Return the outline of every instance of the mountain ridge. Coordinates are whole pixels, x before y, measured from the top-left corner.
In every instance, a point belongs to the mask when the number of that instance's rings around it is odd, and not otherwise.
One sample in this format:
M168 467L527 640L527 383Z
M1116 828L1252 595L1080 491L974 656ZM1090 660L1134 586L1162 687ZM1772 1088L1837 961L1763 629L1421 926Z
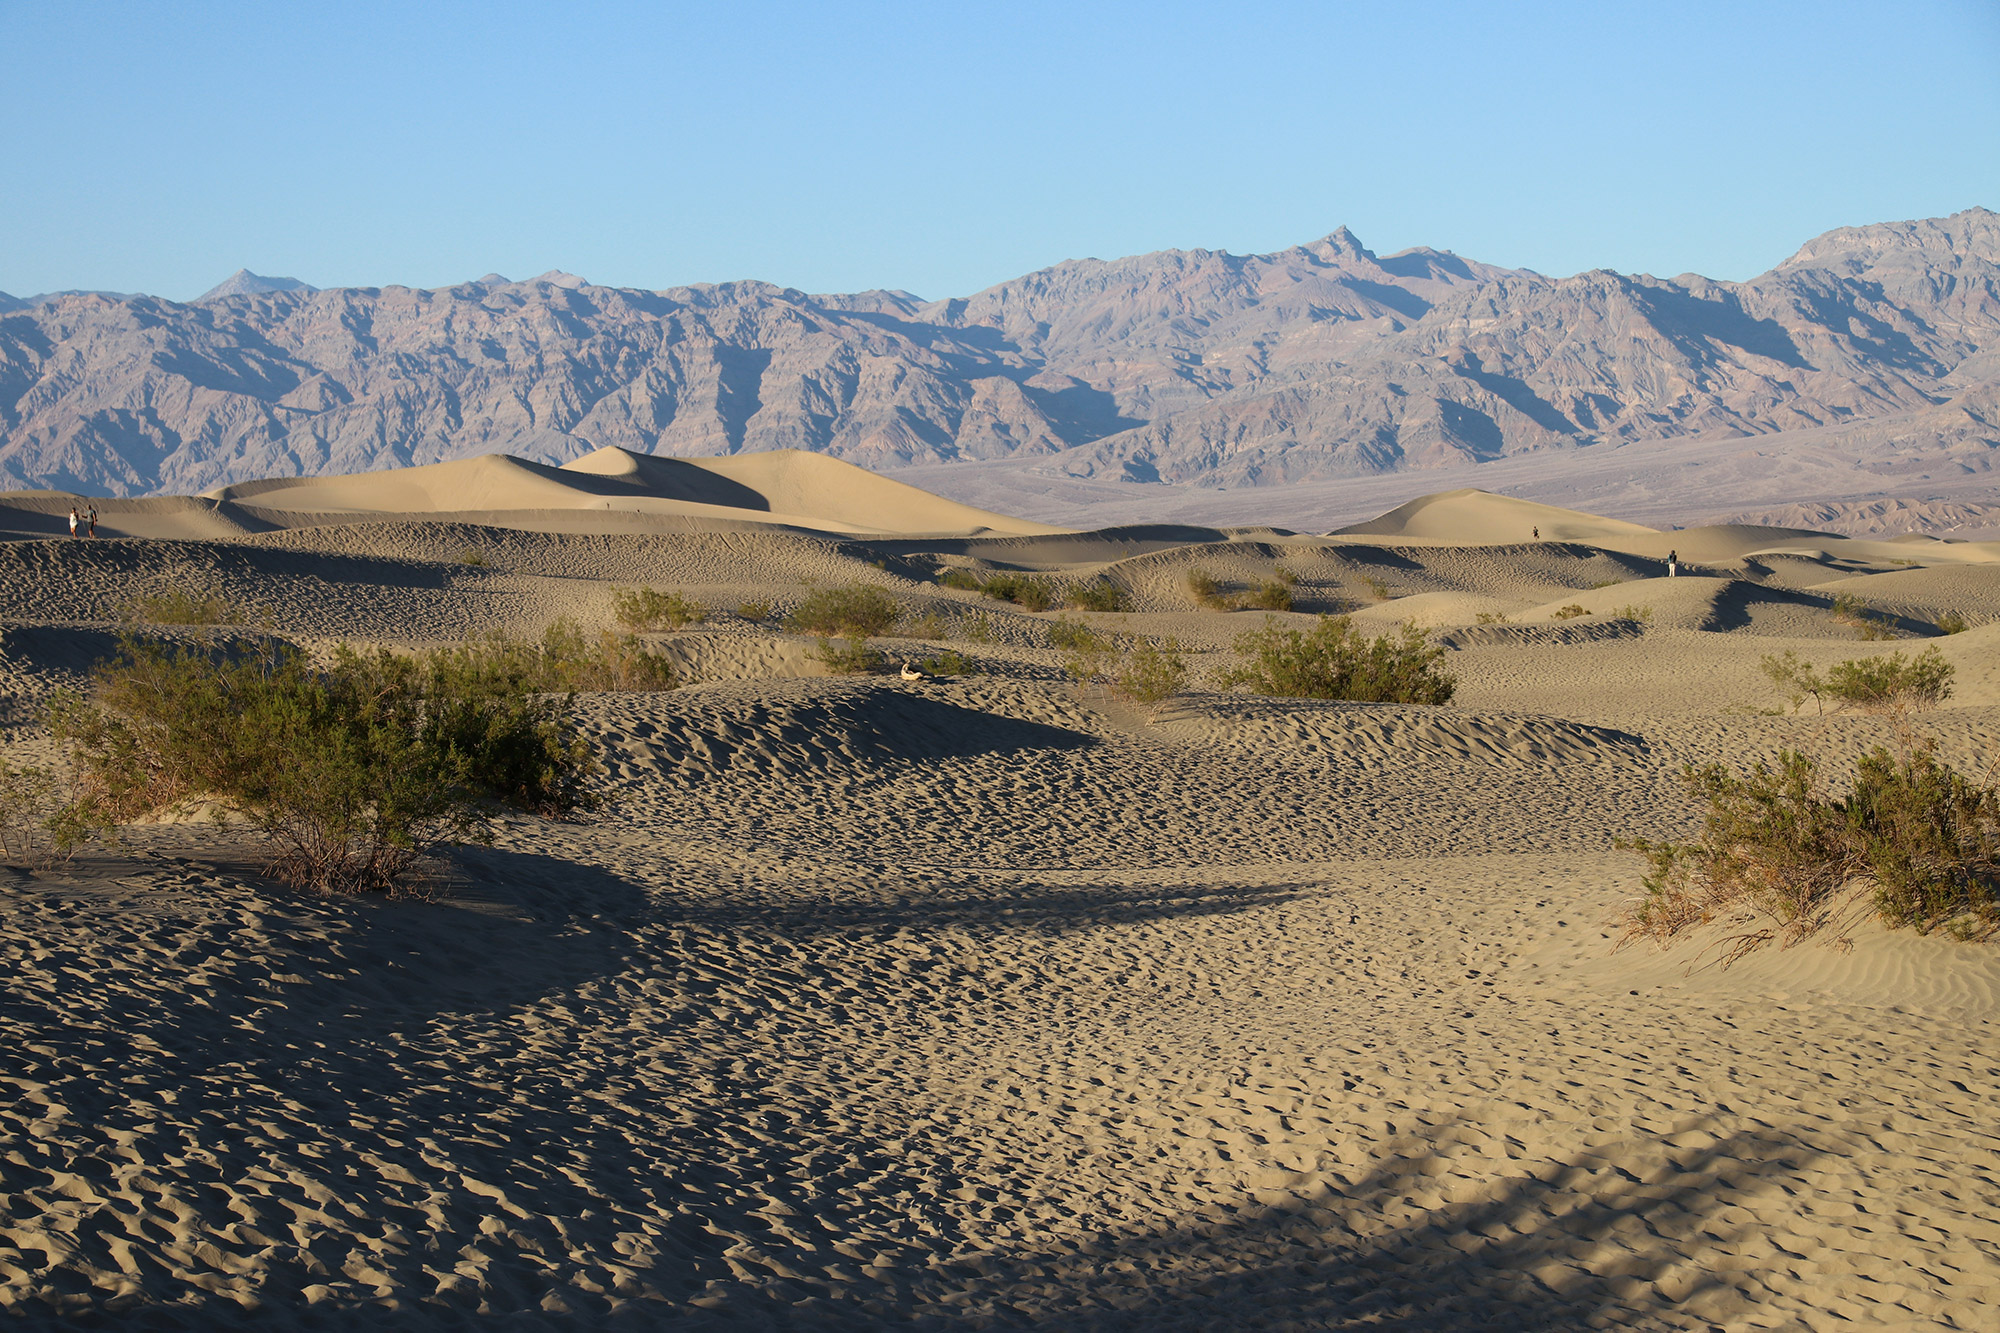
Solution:
M1044 475L1213 487L1266 486L1433 469L1636 441L1848 429L1887 465L1990 472L2000 447L1992 401L2000 376L2000 215L1971 208L1945 218L1834 229L1746 283L1590 271L1559 279L1418 247L1379 257L1346 229L1267 255L1198 249L1062 262L970 295L933 301L895 290L816 295L753 280L648 290L599 286L558 270L518 283L494 275L444 288L224 289L233 283L297 282L241 272L196 302L88 294L0 299L0 485L107 493L194 492L255 477L365 471L501 451L557 465L604 447L687 458L796 447L878 469L1020 459Z

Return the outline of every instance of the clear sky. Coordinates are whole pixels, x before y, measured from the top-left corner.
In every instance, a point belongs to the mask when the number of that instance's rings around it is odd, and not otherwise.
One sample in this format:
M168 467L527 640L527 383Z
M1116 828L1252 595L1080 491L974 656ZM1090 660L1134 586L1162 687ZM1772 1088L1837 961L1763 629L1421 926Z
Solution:
M1379 3L771 2L692 4L220 3L125 4L0 0L0 289L17 295L76 286L194 297L238 267L329 285L445 285L495 270L517 279L560 267L603 283L650 287L754 277L817 292L896 286L929 297L963 294L1063 259L1195 246L1258 253L1313 239L1344 223L1381 254L1420 243L1559 275L1589 268L1744 279L1831 227L2000 206L2000 0Z

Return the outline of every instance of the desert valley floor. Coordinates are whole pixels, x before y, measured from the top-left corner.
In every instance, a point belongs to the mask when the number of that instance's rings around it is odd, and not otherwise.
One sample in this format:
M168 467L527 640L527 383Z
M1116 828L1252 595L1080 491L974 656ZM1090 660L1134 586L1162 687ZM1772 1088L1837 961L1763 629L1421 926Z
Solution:
M673 691L580 696L612 804L576 823L513 819L406 897L317 897L261 877L254 844L202 823L137 827L54 866L0 868L0 1306L18 1328L442 1328L1992 1329L2000 1319L2000 965L1994 947L1871 929L1715 967L1713 949L1613 948L1643 865L1614 839L1688 835L1698 812L1676 777L1686 760L1746 764L1792 745L1848 758L1890 726L1866 714L1784 715L1759 660L1787 649L1816 664L1935 644L1957 670L1955 695L1922 721L1954 764L1985 773L2000 753L2000 546L1733 527L1662 532L1473 492L1436 496L1339 535L1147 526L1078 533L1001 520L792 455L692 488L624 455L567 473L492 460L182 499L105 502L105 537L57 538L70 497L0 496L0 741L15 760L47 759L37 706L106 656L135 597L192 588L296 643L419 646L610 619L615 589L670 588L711 608L707 622L658 637L693 682ZM1255 698L1209 684L1265 612L1201 610L1187 571L1249 588L1282 566L1297 579L1298 613L1347 612L1373 633L1413 619L1445 646L1460 688L1446 707ZM846 584L878 585L947 641L884 637L891 658L959 651L979 670L947 680L825 676L801 639L734 610ZM1049 634L1060 616L1188 647L1198 679L1155 712L1070 683ZM1132 611L1038 613L937 582L949 567L1118 583ZM1831 607L1846 593L1904 637L1867 643Z

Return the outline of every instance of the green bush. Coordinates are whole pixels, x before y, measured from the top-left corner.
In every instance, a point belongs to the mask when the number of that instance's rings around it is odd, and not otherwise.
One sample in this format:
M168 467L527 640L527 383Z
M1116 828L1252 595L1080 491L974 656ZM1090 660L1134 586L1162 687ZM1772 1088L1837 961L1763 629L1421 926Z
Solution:
M853 635L842 639L826 637L811 648L808 655L823 666L829 673L838 675L869 674L883 666L883 658L864 636Z
M772 612L771 603L762 600L740 602L735 613L741 619L751 624L760 624L769 619Z
M1239 608L1256 609L1277 612L1288 612L1294 609L1294 597L1290 587L1283 582L1274 580L1264 582L1238 598L1236 604Z
M1275 565L1273 573L1277 581L1288 588L1296 587L1299 580L1297 574L1283 565Z
M1223 674L1224 686L1245 685L1257 693L1277 696L1438 705L1448 702L1455 690L1456 677L1437 668L1446 650L1429 644L1421 631L1406 623L1398 634L1370 638L1355 629L1348 617L1322 616L1311 631L1284 628L1275 622L1238 637L1235 649L1250 659L1244 666Z
M269 842L271 872L293 883L324 889L389 889L420 855L445 843L486 838L488 813L498 802L556 817L596 804L590 780L597 767L574 724L569 701L538 691L519 673L527 659L468 650L413 656L336 650L331 667L315 670L293 647L241 640L211 648L177 647L127 636L115 660L96 669L93 700L63 696L49 712L50 729L67 748L78 779L67 815L74 826L101 827L206 801L248 820Z
M1593 613L1579 604L1571 603L1560 608L1553 613L1553 618L1557 620L1564 620L1593 615Z
M1646 894L1628 912L1627 937L1668 943L1699 924L1747 914L1751 926L1725 942L1725 964L1777 938L1790 943L1838 922L1851 885L1860 880L1872 887L1872 909L1887 925L1927 931L1943 926L1964 937L1991 935L2000 924L2000 791L1980 786L1939 762L1929 742L1892 753L1877 746L1857 761L1855 783L1844 797L1827 792L1816 759L1784 750L1774 766L1760 763L1740 777L1719 763L1684 768L1683 781L1706 806L1701 841L1685 845L1634 840L1621 844L1647 857Z
M944 571L937 580L941 586L965 591L978 592L982 590L982 583L976 573L971 570L960 567L952 567Z
M1185 577L1189 591L1199 605L1209 609L1222 610L1230 609L1221 583L1206 571L1197 567L1187 570Z
M1650 624L1654 617L1654 609L1650 606L1630 604L1616 608L1610 614L1610 619L1621 619Z
M473 567L486 567L489 563L487 558L482 551L472 548L468 548L460 552L458 559L459 563Z
M864 639L884 633L896 619L897 605L883 589L868 585L851 585L846 587L817 590L807 595L786 618L785 626L793 632L812 634L827 638L839 636Z
M1184 690L1191 671L1178 644L1170 640L1164 646L1141 640L1126 653L1112 680L1112 690L1132 702L1154 707Z
M50 770L37 766L15 767L0 759L0 854L15 859L41 858L58 849L59 837L55 836L52 822L63 804L57 778Z
M1955 669L1934 646L1909 659L1901 651L1878 657L1843 661L1822 674L1789 650L1780 655L1765 655L1760 664L1762 671L1784 694L1795 712L1811 696L1820 712L1829 699L1840 706L1875 712L1922 711L1951 697Z
M654 692L672 690L680 683L675 661L635 636L621 636L605 630L589 634L567 619L558 619L547 628L539 646L519 645L497 638L442 652L442 658L476 663L481 653L495 663L517 653L526 656L529 668L523 678L530 687L547 692Z
M949 638L949 629L943 616L933 610L913 619L908 624L906 630L907 637L933 641L943 641Z
M1129 610L1130 600L1124 589L1108 580L1101 579L1078 585L1071 590L1070 603L1081 610L1105 613L1123 612Z
M1965 632L1970 627L1964 615L1955 611L1946 611L1938 615L1933 622L1940 633L1947 636Z
M1003 572L990 576L980 587L984 594L995 599L1011 602L1031 612L1044 612L1055 603L1055 592L1048 580L1023 573Z
M946 650L917 662L917 668L928 675L944 677L967 676L979 674L979 668L973 660L956 650Z
M966 618L961 624L960 631L963 638L969 643L986 645L996 643L999 638L990 618L983 612Z
M125 619L134 623L161 625L216 625L226 623L236 618L236 611L225 599L212 595L197 596L181 590L174 590L163 593L139 595L127 606Z
M1081 622L1059 617L1050 627L1050 638L1053 645L1065 653L1062 664L1064 671L1081 685L1088 685L1105 674L1108 663L1117 650L1116 640Z
M1369 589L1375 600L1379 602L1391 600L1394 594L1388 584L1377 576L1363 576L1363 581Z
M626 628L642 632L676 629L706 621L706 608L674 592L663 592L649 587L616 591L613 595L613 606L616 617Z

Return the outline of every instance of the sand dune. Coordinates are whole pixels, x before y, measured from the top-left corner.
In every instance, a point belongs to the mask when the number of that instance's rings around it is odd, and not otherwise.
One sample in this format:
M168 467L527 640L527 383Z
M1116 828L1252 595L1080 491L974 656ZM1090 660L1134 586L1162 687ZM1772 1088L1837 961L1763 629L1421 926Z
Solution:
M497 457L365 477L261 482L205 498L101 503L110 537L49 541L67 496L0 496L0 730L9 763L53 757L36 710L110 652L140 598L173 591L218 601L226 624L152 628L193 643L237 631L407 647L572 623L614 629L613 593L644 583L703 603L706 622L650 639L691 677L679 690L578 697L611 805L574 825L508 818L493 845L455 854L422 898L320 899L264 879L245 829L143 824L56 867L0 867L0 1305L22 1329L953 1327L1534 1329L1987 1328L1999 1303L1999 957L1993 947L1870 929L1714 969L1699 950L1612 949L1643 867L1614 838L1687 838L1700 816L1675 777L1685 763L1750 763L1804 745L1836 763L1896 737L1896 718L1789 712L1759 662L1780 651L1815 665L1935 646L1958 670L1952 699L1915 720L1950 763L1984 772L2000 722L2000 546L1865 541L1766 527L1659 532L1469 491L1429 497L1337 535L1159 525L1070 534L964 509L801 454L670 461L604 451L559 470ZM1460 686L1445 708L1265 699L1216 687L1246 629L1311 626L1320 611L1431 630ZM881 646L895 659L962 653L978 675L833 677L782 615L817 589L875 586L904 612ZM1150 711L1065 676L1061 621L1181 644L1196 674L1188 692ZM951 567L1118 586L1131 611L1036 613L937 581ZM1219 611L1196 602L1191 570L1236 596L1287 575L1295 612ZM1857 598L1899 637L1864 642L1839 597Z

